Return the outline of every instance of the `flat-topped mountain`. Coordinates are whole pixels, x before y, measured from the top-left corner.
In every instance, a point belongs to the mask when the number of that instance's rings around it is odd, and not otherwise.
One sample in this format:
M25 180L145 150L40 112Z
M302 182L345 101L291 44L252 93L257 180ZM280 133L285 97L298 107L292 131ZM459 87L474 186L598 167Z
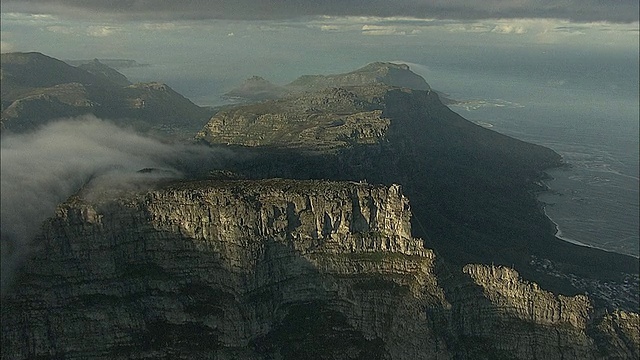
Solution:
M96 60L76 67L39 53L2 53L0 68L2 76L2 106L1 129L19 132L31 130L53 119L88 114L109 118L117 122L144 129L161 129L174 126L189 127L199 127L210 115L209 109L201 108L163 84L131 84L124 75Z
M91 201L81 193L58 207L56 215L45 224L38 250L25 267L15 290L2 301L2 357L8 359L57 358L125 359L135 358L284 359L576 359L632 358L638 356L638 314L619 311L608 313L595 309L589 297L555 295L521 279L517 271L499 266L471 264L461 268L450 268L419 239L413 237L409 202L398 185L384 186L361 183L274 179L255 181L193 181L165 184L148 191Z

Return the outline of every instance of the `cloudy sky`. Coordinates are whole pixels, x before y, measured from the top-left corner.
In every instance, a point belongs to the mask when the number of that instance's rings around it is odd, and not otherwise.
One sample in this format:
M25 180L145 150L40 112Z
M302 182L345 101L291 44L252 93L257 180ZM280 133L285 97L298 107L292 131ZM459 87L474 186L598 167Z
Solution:
M84 18L88 17L101 18L105 16L120 19L162 19L166 20L187 19L282 19L303 16L344 16L407 17L449 19L524 18L557 18L578 21L595 21L628 22L638 21L638 0L520 0L516 1L494 0L480 0L471 2L463 0L320 0L312 1L292 0L159 0L3 0L4 11L38 14L51 14Z
M638 0L484 0L478 1L446 0L327 0L313 1L291 0L182 0L2 0L1 39L2 52L21 51L38 51L60 59L126 58L154 65L148 68L122 71L134 81L158 80L165 82L201 104L209 102L208 88L226 88L251 75L262 75L273 81L283 83L303 74L347 71L372 61L399 60L437 66L441 64L463 67L475 66L473 61L508 71L517 60L541 63L538 54L571 53L579 57L604 58L614 53L626 58L638 52Z

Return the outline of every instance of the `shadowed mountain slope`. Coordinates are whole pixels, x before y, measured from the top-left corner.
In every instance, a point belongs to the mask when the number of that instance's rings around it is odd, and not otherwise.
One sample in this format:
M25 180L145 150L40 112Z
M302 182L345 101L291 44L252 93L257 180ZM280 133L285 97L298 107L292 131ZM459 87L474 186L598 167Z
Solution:
M85 114L91 114L144 130L152 129L165 131L173 128L200 127L210 115L210 111L196 105L164 84L153 83L145 84L131 84L126 77L115 70L97 61L75 67L61 61L39 53L8 53L1 56L2 92L2 106L1 129L16 132L26 132L57 118L69 117Z

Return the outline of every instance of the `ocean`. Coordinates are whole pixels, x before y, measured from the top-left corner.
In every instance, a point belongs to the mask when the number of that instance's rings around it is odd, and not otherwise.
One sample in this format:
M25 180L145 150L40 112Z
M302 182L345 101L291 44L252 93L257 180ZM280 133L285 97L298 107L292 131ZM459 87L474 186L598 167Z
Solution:
M558 228L557 237L574 243L638 257L640 252L639 225L639 146L638 71L623 72L630 66L603 68L603 64L589 59L575 59L579 64L576 71L557 72L563 77L543 76L535 71L525 72L527 76L500 76L492 73L476 74L468 70L431 68L422 75L431 77L430 85L463 102L450 107L462 116L480 125L516 138L548 147L559 153L568 166L547 171L552 179L545 181L550 190L539 195L538 200L545 204L545 212ZM543 69L547 74L554 69ZM556 66L569 66L561 63Z

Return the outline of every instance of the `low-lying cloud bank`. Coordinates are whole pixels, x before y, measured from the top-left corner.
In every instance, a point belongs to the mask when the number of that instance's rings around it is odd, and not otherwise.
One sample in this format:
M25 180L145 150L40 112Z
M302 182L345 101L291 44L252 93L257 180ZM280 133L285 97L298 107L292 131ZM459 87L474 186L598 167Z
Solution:
M229 155L203 146L184 144L170 144L135 133L91 116L64 120L49 124L32 133L24 134L3 134L0 143L1 214L0 225L1 276L0 289L3 295L11 282L15 270L29 253L32 240L39 233L42 222L54 214L56 206L83 187L107 183L111 187L130 187L157 177L181 177L184 171L206 163L212 164ZM140 171L152 168L161 171Z

